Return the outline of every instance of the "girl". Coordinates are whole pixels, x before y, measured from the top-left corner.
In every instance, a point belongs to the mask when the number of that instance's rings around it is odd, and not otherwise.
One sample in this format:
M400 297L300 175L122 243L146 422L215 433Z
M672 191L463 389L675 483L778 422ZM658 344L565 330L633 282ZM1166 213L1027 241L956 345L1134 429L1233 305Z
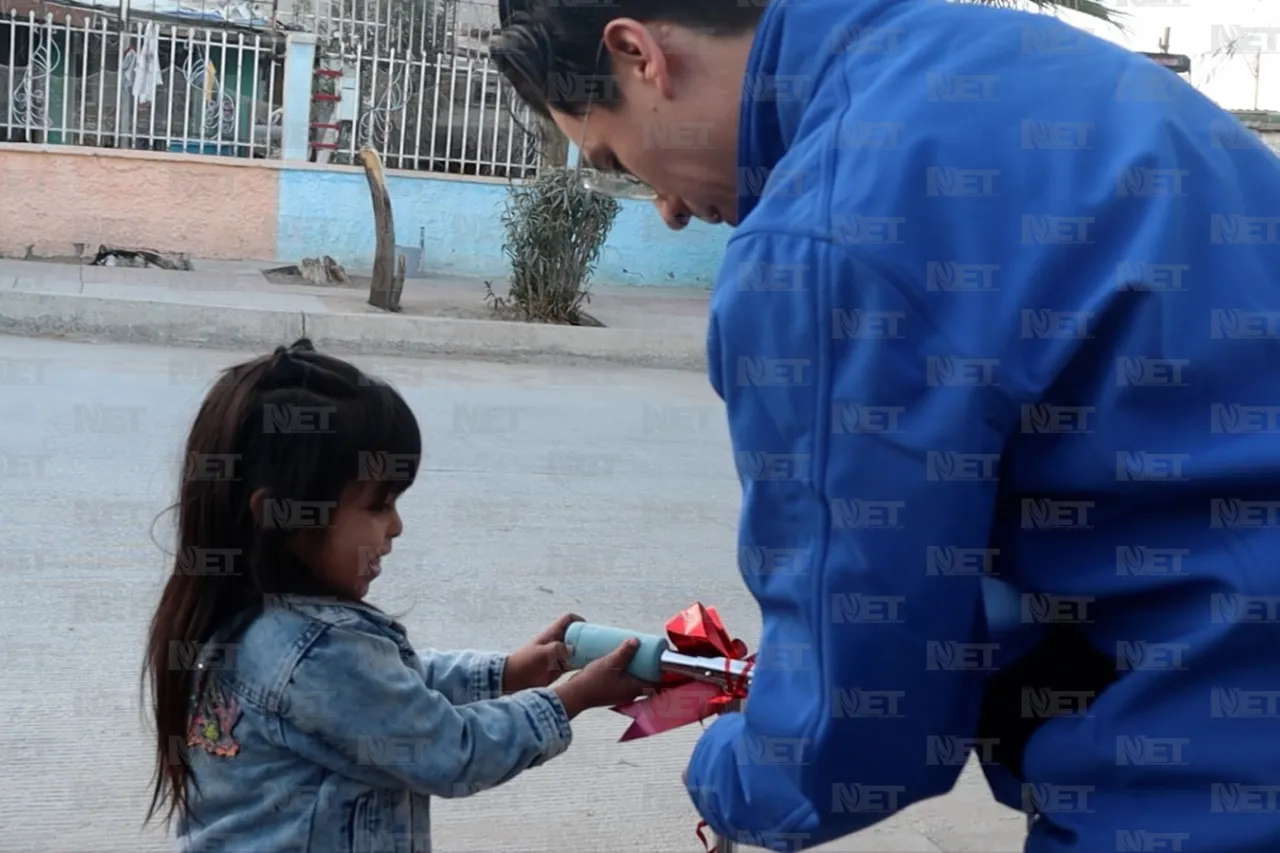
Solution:
M566 657L564 630L577 617L565 616L527 646L507 656L474 652L414 652L401 625L362 600L402 528L395 501L415 481L422 442L414 415L397 391L340 360L318 354L306 339L228 370L205 398L189 435L180 487L177 559L150 628L147 663L157 732L154 792L147 820L166 808L188 852L425 853L430 850L429 796L461 797L498 785L566 750L572 737L570 720L586 709L632 700L645 686L624 674L635 645L627 645L555 688Z

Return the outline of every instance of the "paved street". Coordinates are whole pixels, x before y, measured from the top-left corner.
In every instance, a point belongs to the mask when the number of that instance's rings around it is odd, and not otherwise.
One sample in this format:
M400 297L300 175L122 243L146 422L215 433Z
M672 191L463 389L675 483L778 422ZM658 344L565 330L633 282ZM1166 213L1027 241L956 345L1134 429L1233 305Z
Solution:
M654 630L694 599L716 604L730 629L755 644L757 615L732 566L738 494L720 405L703 377L693 373L357 358L361 366L398 384L422 421L429 455L418 483L400 504L407 528L370 598L402 618L419 646L514 648L567 608L590 619ZM0 853L132 853L175 849L161 834L142 830L153 748L138 695L143 636L172 548L169 518L152 523L173 496L185 430L214 371L242 354L0 337L0 797ZM437 850L447 853L553 853L597 850L675 853L701 850L679 776L698 727L631 744L616 744L627 720L602 710L582 718L570 753L494 792L435 805ZM871 853L1012 853L1021 849L1022 817L992 804L979 773L969 772L956 792L827 849Z

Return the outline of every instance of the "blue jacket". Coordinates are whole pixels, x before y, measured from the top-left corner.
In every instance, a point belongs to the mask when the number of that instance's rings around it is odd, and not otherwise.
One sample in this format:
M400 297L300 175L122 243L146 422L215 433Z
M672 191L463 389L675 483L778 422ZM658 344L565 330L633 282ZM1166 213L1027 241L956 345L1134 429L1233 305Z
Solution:
M431 853L429 797L462 797L496 786L566 750L573 734L562 704L550 690L532 690L501 696L506 656L476 652L414 652L401 625L371 607L289 595L246 624L236 623L204 647L197 661L208 675L194 700L198 720L186 749L196 782L188 790L195 820L178 822L177 833L187 853Z
M979 712L990 684L1043 629L1066 624L1115 665L1113 683L1079 690L1032 684L1017 714L1042 720L1013 764L988 770L1000 800L1033 813L1029 853L1168 850L1196 853L1255 853L1280 847L1280 337L1280 161L1232 117L1152 61L1045 16L927 0L778 0L767 9L752 46L739 125L740 213L712 299L708 344L711 382L725 403L742 489L739 568L764 615L756 678L744 713L721 717L701 736L688 769L689 794L712 829L758 847L797 850L857 831L953 786L969 753L983 757L1001 736L980 737ZM1017 592L1013 619L998 627L985 614L982 574L993 574Z

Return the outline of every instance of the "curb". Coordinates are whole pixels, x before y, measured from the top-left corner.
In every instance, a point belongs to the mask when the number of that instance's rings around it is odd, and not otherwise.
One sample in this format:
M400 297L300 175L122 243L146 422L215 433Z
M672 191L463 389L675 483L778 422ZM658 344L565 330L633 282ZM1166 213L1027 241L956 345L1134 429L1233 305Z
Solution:
M269 349L307 335L319 348L356 355L418 357L463 357L479 359L538 361L592 360L631 366L706 372L705 339L682 333L363 313L309 313L257 308L209 306L60 294L11 291L0 294L0 335L84 337L122 343L195 346L224 349Z

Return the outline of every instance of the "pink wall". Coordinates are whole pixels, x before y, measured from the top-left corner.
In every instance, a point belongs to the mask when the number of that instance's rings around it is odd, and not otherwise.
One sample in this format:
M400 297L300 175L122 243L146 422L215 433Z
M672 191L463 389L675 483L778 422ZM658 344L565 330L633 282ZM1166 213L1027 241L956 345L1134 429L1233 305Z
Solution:
M275 164L226 158L133 151L116 151L60 145L36 148L22 144L0 144L0 256L64 257L77 255L75 244L82 244L90 255L102 244L186 253L193 257L212 259L274 259L276 255L279 172Z

